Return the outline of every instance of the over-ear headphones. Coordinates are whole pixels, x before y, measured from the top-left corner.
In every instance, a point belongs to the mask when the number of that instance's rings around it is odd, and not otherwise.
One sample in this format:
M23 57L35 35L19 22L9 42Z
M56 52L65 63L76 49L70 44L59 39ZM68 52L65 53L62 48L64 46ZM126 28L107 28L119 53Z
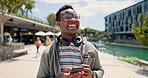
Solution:
M73 39L73 44L76 46L80 46L83 41L82 37L81 37L78 35L76 35ZM70 42L67 40L62 38L61 35L57 38L57 39L60 45L62 45L66 46L70 45Z

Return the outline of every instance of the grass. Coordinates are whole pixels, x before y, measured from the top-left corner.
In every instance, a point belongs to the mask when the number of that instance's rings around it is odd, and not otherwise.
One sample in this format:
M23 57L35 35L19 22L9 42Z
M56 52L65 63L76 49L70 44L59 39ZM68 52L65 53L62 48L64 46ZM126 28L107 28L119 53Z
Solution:
M108 44L117 45L130 47L143 48L148 49L148 46L141 45L137 45L127 44L118 43L107 41L104 43Z
M107 41L104 43L116 43L113 41Z
M141 63L138 58L134 57L123 57L119 56L118 58L117 56L117 59L131 64L136 65L140 65Z
M49 24L43 22L33 19L30 18L26 16L19 14L17 15L22 18L23 18L34 21L40 23L44 24L49 25Z

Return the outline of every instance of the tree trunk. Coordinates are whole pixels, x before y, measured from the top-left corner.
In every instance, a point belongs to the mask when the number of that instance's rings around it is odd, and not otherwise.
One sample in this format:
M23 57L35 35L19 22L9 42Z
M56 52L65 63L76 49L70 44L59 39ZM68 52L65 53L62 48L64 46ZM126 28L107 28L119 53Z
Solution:
M3 27L4 23L0 22L0 44L4 43L3 42L3 35L4 25Z
M1 45L3 43L3 39L4 35L3 37L4 28L4 24L6 20L6 16L2 14L0 16L0 43Z

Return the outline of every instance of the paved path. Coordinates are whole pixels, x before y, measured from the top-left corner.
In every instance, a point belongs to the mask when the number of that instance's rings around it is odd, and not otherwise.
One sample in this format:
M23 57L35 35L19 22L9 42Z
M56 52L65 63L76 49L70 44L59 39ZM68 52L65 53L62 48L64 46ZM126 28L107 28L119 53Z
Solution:
M36 78L36 74L38 69L40 57L38 58L34 58L36 53L36 46L34 45L28 45L30 46L26 46L24 47L31 48L31 50L29 50L27 55L25 55L15 58L11 60L10 60L0 63L0 78ZM42 53L45 47L46 46L41 46L40 48L40 52Z
M27 53L29 54L25 55L15 58L14 59L5 61L0 63L0 78L36 78L36 74L39 66L40 57L36 58L32 58L34 57L36 52L36 48L35 45L30 45L25 47L30 48L32 49ZM148 78L148 75L147 77L143 75L142 75L138 72L136 71L139 71L139 68L129 64L117 60L112 56L108 54L100 53L99 52L101 63L105 71L105 74L103 78ZM41 46L40 50L41 54L45 48L45 46Z
M148 78L148 70L147 72L142 70L142 69L136 66L129 64L125 62L120 61L115 58L114 57L114 56L104 53L99 53L100 58L101 62L102 65L105 72L105 76L104 74L103 78Z

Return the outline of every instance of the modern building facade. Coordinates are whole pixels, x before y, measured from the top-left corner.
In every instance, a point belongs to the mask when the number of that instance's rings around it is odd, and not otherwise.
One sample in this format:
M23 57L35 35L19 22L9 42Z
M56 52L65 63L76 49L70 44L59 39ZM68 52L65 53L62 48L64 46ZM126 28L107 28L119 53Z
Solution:
M128 7L116 12L109 15L105 17L105 31L108 32L112 32L114 36L114 39L117 40L135 40L135 38L131 30L132 25L136 20L139 24L140 23L139 20L139 18L138 18L140 14L144 14L144 15L148 14L148 0L144 0L138 3Z

